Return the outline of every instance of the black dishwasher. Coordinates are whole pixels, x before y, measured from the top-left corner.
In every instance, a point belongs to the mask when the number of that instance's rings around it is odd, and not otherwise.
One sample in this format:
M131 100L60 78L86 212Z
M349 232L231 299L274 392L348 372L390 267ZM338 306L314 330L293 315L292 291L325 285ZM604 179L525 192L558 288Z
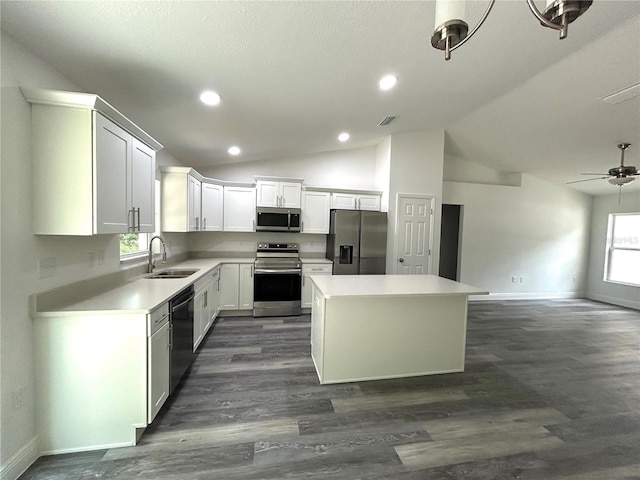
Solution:
M194 360L193 343L194 303L194 286L190 285L170 300L169 304L170 308L171 335L170 372L170 392L173 392L184 374Z

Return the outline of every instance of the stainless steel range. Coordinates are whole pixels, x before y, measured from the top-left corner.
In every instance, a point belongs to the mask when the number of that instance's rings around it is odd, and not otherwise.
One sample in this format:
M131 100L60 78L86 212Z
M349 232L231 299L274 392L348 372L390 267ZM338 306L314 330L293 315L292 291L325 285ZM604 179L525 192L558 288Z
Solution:
M254 273L254 317L271 316L300 315L301 311L301 290L302 270L298 252L298 244L292 243L258 243Z

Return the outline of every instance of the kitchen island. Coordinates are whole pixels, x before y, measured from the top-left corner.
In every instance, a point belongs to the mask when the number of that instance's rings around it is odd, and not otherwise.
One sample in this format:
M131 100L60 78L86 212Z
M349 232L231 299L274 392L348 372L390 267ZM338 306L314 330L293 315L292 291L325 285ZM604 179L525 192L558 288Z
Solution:
M447 373L464 371L468 295L487 295L488 291L432 275L341 275L336 276L311 276L314 285L311 324L311 338L312 356L320 382L324 384Z

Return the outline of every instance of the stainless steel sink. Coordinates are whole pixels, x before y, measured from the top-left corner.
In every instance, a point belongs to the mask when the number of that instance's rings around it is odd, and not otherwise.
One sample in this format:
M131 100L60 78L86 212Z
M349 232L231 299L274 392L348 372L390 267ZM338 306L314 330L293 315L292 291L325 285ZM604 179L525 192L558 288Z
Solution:
M199 269L167 269L160 271L156 272L145 277L145 278L150 279L174 279L185 278L197 272Z

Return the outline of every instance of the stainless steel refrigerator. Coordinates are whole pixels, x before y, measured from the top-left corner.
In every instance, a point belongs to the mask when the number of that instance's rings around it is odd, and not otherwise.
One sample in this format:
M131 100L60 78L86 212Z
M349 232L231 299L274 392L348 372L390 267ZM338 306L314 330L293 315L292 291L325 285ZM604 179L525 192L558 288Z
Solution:
M333 275L385 274L387 234L387 212L381 212L350 210L331 210L330 217L330 230L328 235L326 252L327 258L333 261Z

